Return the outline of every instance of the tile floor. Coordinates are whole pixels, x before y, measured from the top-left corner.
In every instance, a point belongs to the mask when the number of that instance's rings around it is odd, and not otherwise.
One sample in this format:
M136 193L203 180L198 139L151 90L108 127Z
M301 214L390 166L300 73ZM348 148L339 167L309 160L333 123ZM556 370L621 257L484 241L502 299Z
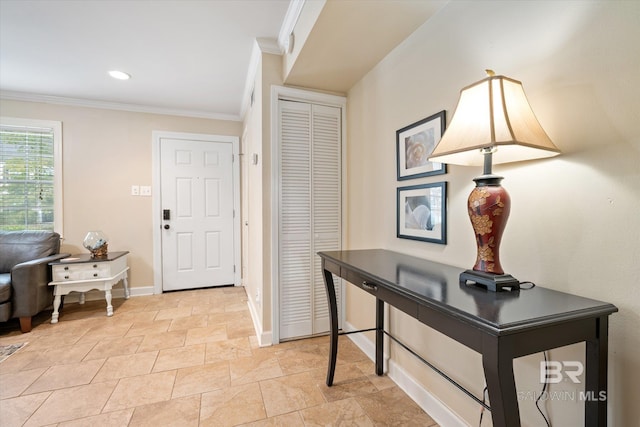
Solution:
M50 325L51 310L45 311L35 318L33 332L21 335L17 321L0 324L0 345L28 341L26 346L0 364L0 426L285 426L436 426L435 422L388 378L375 376L372 362L346 337L341 337L335 384L331 389L324 384L328 353L328 337L305 339L262 348L258 348L243 288L216 288L114 300L114 316L107 319L103 301L89 301L84 305L68 303L63 307L58 325Z

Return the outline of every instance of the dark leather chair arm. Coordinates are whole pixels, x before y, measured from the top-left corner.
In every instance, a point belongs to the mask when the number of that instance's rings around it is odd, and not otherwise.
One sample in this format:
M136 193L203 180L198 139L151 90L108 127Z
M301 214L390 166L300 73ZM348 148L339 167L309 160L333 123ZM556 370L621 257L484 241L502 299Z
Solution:
M48 284L50 280L50 269L48 263L70 256L67 254L57 254L46 257L21 263L13 267L11 271L11 281L15 311L13 317L22 317L33 316L53 301L53 293Z

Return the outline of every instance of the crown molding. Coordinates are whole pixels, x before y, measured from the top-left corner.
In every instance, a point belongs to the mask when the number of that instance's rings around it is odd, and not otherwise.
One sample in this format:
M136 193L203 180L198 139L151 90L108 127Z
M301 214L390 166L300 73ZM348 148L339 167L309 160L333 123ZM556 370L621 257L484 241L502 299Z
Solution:
M282 52L285 52L289 42L289 36L293 31L306 1L307 0L291 0L281 28L278 37L278 44L280 47Z
M254 88L255 77L257 73L257 70L261 56L261 51L257 40L255 40L250 59L242 100L240 117L245 118L246 114L250 107L251 97L251 93L253 92Z
M205 111L168 108L144 105L121 103L87 99L56 96L21 92L7 91L0 91L0 99L34 102L81 107L105 109L123 111L188 117L232 121L241 121L241 115L236 115L213 113Z
M251 99L251 94L254 89L255 79L262 54L267 54L282 55L282 51L277 41L277 40L269 38L255 38L254 44L247 73L242 101L240 116L243 120L250 107Z
M256 38L256 43L261 52L269 54L282 55L283 51L279 45L277 40L272 38Z

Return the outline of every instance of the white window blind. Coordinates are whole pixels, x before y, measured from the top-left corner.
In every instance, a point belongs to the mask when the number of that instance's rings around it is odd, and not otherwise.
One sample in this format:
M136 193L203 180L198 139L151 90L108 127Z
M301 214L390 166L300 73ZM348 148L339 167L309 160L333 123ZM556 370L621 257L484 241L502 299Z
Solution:
M0 230L54 230L61 233L61 193L60 168L60 150L61 126L59 122L30 121L2 118L0 122Z

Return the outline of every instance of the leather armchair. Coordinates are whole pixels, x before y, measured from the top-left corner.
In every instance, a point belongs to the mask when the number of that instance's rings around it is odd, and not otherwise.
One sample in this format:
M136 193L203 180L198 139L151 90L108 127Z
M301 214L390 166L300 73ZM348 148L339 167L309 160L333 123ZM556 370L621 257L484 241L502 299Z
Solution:
M69 256L69 254L60 254L60 234L49 231L0 231L0 323L19 317L21 332L31 332L32 317L51 305L53 300L53 290L47 285L51 280L51 269L48 263Z

